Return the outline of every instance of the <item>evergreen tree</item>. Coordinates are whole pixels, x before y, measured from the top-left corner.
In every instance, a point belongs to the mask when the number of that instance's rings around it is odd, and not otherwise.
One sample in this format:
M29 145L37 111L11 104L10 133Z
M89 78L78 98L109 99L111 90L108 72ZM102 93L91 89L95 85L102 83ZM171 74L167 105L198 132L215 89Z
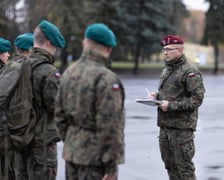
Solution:
M214 48L214 54L215 58L214 65L214 74L217 74L218 70L218 66L219 48L219 44L224 42L224 0L206 0L210 5L208 10L206 13L206 24L204 32L204 36L202 42L204 44L211 44Z
M117 18L111 21L113 24L117 31L116 35L117 34L120 40L122 45L127 47L131 50L128 52L133 52L135 64L133 71L134 74L136 74L138 69L139 59L140 56L144 56L146 54L150 55L151 54L160 51L161 49L159 45L159 42L162 36L168 33L173 33L175 30L168 21L167 17L166 10L170 8L171 4L168 1L164 0L151 1L145 0L121 0L118 5L116 9L117 13Z
M0 35L2 37L7 38L8 25L7 24L8 19L6 15L5 9L7 6L7 0L0 0L0 30L1 28Z
M86 11L88 15L89 21L89 22L93 23L94 22L101 22L106 24L109 26L111 26L111 21L114 17L116 13L116 7L118 4L119 0L97 0L99 1L86 0L86 4L88 4L86 7Z
M54 6L48 14L49 19L50 19L58 24L57 25L61 31L66 40L66 47L62 49L61 54L61 73L65 70L68 65L68 57L70 57L70 60L75 60L79 58L82 48L83 31L84 31L86 25L87 19L87 14L85 13L86 7L86 2L82 0L78 0L74 3L73 1L67 0L57 0L55 1L54 2Z
M24 4L26 7L26 13L25 22L29 23L28 24L29 29L33 30L39 23L41 20L48 19L48 14L51 9L53 6L54 0L37 0L39 1L31 0L25 0Z
M49 16L52 20L57 21L58 25L66 39L67 44L66 48L62 49L62 65L61 70L63 71L67 66L67 56L72 53L73 59L77 59L80 55L82 48L82 42L85 28L91 23L100 22L104 23L111 27L111 23L110 22L115 12L115 8L116 0L101 0L97 1L85 0L76 0L76 3L69 0L57 0L54 5L54 7Z
M16 33L18 31L18 27L16 21L17 16L16 11L16 3L20 0L10 0L12 1L4 0L0 0L0 27L1 31L0 32L0 36L5 38L11 41L13 41Z

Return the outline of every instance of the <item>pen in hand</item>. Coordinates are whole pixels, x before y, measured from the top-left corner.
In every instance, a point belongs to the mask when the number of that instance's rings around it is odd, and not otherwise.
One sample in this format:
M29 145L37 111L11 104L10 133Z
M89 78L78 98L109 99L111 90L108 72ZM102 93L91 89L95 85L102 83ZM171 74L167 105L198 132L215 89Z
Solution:
M145 90L149 95L150 93L150 92L146 87Z
M155 93L151 93L146 87L145 90L148 94L147 95L149 99L151 99L155 100L156 98L156 94Z
M150 98L151 97L151 93L146 87L145 90L147 93L147 97Z

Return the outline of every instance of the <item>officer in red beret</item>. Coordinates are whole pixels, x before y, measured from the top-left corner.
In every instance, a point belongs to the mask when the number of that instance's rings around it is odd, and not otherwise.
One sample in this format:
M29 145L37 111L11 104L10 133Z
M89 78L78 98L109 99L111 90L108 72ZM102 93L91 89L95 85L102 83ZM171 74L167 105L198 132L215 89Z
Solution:
M165 60L165 66L162 71L159 85L158 92L151 93L147 94L149 98L161 100L163 103L158 106L158 112L157 125L160 127L159 142L161 157L164 163L169 176L169 180L196 180L195 171L195 167L192 159L195 153L194 138L194 133L196 130L198 115L198 109L203 101L205 90L201 73L196 67L191 65L188 63L184 53L184 41L180 36L168 35L164 37L160 42Z

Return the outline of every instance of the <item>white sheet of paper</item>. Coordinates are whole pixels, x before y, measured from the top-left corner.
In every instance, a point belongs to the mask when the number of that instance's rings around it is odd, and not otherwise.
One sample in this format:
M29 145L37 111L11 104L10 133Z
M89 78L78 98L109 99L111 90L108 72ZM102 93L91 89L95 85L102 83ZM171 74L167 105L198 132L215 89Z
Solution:
M157 106L163 103L161 102L163 101L157 100L155 100L147 98L139 98L135 100L138 104L139 103L151 106Z

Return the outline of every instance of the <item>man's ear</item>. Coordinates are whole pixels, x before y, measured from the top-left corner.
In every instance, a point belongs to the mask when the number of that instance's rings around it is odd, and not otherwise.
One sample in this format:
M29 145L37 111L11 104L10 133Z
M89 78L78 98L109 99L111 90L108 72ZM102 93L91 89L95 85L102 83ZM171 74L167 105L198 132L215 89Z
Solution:
M112 52L112 48L110 47L109 48L108 46L107 51L109 54Z
M52 44L50 40L47 40L46 42L48 46L51 45L52 47Z

